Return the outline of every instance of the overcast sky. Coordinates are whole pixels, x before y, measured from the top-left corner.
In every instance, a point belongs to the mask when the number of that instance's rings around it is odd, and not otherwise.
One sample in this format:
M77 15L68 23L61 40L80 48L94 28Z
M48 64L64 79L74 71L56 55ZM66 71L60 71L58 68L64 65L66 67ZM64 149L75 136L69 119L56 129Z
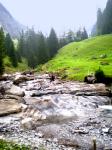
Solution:
M33 26L36 30L40 30L44 32L45 33L49 33L50 28L52 27L55 29L58 34L68 30L69 29L77 30L80 26L85 26L89 32L92 26L96 21L96 14L97 10L99 7L103 9L104 9L106 4L107 0L0 0L1 3L7 8L14 18L22 24L30 27Z

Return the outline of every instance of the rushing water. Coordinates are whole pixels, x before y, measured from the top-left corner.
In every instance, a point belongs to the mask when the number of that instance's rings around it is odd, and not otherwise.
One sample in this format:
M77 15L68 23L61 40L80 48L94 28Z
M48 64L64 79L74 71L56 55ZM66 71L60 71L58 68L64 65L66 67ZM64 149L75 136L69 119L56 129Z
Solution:
M71 147L70 144L73 145L74 139L81 149L90 149L92 144L92 139L96 136L97 146L98 148L103 147L111 148L112 144L112 137L111 139L112 134L111 130L112 126L112 105L110 105L112 101L111 97L108 97L106 87L102 84L89 84L67 81L69 82L64 82L57 80L50 82L48 75L36 75L33 80L25 82L19 84L20 89L25 92L24 100L24 104L21 105L25 107L25 109L22 113L10 115L6 117L0 117L0 125L5 125L6 126L4 130L6 129L11 132L1 132L1 135L6 138L14 140L15 139L19 141L23 140L23 142L36 144L38 145L36 140L39 140L40 144L44 144L44 140L51 138L52 140L49 144L45 145L50 149L63 149L58 144L67 145L64 143L68 143L68 147ZM26 128L23 132L23 126L21 126L21 119L26 119L30 123L26 126L29 127L27 133ZM1 84L7 87L9 90L13 84L12 81L6 81ZM54 144L54 147L51 146L54 138L56 138L58 142L57 144ZM41 134L41 140L39 137ZM67 149L65 145L64 149ZM63 139L66 141L61 140L59 139Z

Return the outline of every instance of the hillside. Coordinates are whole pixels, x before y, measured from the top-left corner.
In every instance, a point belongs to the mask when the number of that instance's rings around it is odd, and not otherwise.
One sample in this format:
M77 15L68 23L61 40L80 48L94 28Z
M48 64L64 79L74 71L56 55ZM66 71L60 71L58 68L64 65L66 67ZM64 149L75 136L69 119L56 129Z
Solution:
M86 40L79 42L75 42L71 43L59 50L58 54L51 60L43 66L42 65L42 70L45 71L52 72L56 72L63 78L65 78L75 80L83 80L84 76L85 76L88 74L94 73L99 67L103 70L106 75L112 76L112 34L108 34L110 35L99 36Z
M26 28L15 20L7 9L0 3L0 26L2 26L5 31L9 33L12 37L15 37L19 36L19 35L23 28L24 29Z
M17 72L21 71L19 72L24 71L30 69L27 64L27 62L25 58L22 58L22 62L17 64L19 65L17 67L13 67L11 63L10 59L7 55L4 59L5 73L10 73Z

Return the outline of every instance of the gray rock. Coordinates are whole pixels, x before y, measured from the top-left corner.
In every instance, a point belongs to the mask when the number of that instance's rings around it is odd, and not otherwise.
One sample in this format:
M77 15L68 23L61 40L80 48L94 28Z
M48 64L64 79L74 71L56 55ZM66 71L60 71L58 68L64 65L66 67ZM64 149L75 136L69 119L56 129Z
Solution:
M19 87L14 85L12 85L11 89L6 91L7 94L10 94L19 96L24 97L25 95L24 91Z
M6 99L4 100L0 100L0 116L3 116L8 115L13 113L17 113L22 111L21 106L21 105L14 100L11 100L7 99L9 100Z

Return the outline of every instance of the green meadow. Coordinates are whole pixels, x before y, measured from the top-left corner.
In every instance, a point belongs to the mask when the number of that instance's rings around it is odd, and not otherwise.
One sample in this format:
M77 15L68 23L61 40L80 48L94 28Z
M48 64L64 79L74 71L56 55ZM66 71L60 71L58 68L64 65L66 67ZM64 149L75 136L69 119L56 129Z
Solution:
M97 36L97 37L90 38L86 40L79 42L74 42L69 44L65 46L59 50L57 55L51 60L47 63L41 67L42 71L53 72L58 74L61 78L66 79L83 81L83 80L86 75L94 73L99 67L104 71L105 75L112 76L112 34L108 34L110 35Z

